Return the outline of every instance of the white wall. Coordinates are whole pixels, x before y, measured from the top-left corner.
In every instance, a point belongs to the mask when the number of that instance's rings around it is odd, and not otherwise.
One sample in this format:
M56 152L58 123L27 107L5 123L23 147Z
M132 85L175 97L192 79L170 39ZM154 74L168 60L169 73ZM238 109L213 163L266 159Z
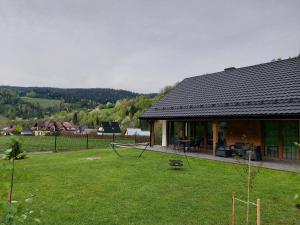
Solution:
M166 120L162 120L161 122L162 126L162 146L167 146L167 122Z

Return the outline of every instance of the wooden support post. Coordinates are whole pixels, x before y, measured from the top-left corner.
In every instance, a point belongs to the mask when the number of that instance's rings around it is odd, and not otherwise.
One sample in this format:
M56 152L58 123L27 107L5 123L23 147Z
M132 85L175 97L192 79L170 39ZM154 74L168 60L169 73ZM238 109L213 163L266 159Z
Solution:
M218 138L219 122L218 121L214 121L212 124L213 134L213 155L215 155L216 150L217 146Z
M13 156L12 160L12 164L11 177L10 185L9 198L8 200L11 205L12 202L13 186L14 184L14 174L15 162L14 164L15 159Z
M261 222L260 213L260 199L257 199L257 225L258 225L262 224L259 222Z
M235 215L235 205L234 192L232 192L232 203L231 218L231 225L234 225L235 217L234 219Z

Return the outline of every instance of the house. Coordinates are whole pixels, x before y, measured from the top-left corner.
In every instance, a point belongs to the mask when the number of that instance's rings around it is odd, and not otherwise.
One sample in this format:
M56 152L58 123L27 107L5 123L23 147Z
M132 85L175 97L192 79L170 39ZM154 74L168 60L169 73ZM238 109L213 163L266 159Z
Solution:
M75 125L71 122L63 122L62 124L65 130L68 131L75 132L77 130Z
M76 130L76 128L72 123L68 122L63 122L52 120L48 120L44 122L39 122L35 123L31 130L32 130L35 136L41 136L50 135L56 132L62 133L63 132L70 132L74 133Z
M220 72L187 78L182 81L160 100L149 108L140 118L149 121L151 145L158 144L164 146L173 146L179 138L190 138L198 141L201 150L215 154L218 145L230 146L239 143L250 143L257 147L264 159L269 159L293 161L300 161L299 149L293 142L299 142L300 102L300 58L292 58L273 62L238 68L231 67ZM159 120L162 126L160 135L153 131Z
M143 131L139 128L127 128L125 132L125 136L150 136L150 131Z
M16 130L16 125L11 125L8 127L6 127L2 129L1 134L2 135L6 136L9 135L15 135L17 133Z
M77 130L76 126L71 122L62 122L61 125L62 123L62 127L61 132L65 134L75 134Z
M56 131L55 130L54 122L50 121L43 122L39 121L41 122L36 122L31 129L35 137L36 136L43 136L50 135L52 131Z
M34 130L33 132L34 136L44 136L51 135L51 131L47 130Z
M121 135L121 130L119 124L116 122L101 122L101 125L98 130L97 134L100 135Z

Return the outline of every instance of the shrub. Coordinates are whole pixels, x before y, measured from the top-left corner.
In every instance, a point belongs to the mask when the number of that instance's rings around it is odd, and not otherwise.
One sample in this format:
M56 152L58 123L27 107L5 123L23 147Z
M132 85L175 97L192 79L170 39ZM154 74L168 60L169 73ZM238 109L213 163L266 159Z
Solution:
M21 150L22 145L22 141L21 139L13 138L12 137L11 142L9 145L9 149L5 151L5 158L10 160L11 159L17 160L19 159L23 159L27 156L26 155L22 149Z

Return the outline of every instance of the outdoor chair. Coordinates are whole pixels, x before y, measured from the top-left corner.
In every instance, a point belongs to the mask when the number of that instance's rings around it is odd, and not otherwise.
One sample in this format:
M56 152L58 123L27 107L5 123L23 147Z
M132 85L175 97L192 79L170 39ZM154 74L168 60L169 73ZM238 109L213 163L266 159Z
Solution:
M197 138L194 143L194 148L198 148L196 149L199 150L201 146L202 142L203 141L199 138Z
M231 145L230 148L233 152L233 154L243 157L245 153L245 144L243 143L236 143L235 145Z
M189 151L190 149L195 147L195 143L196 143L194 139L191 139L191 140L187 145Z
M180 146L180 141L178 137L179 136L175 136L174 139L174 150L177 150Z
M261 151L261 150L260 146L258 146L252 151L251 152L251 160L256 161L258 161L262 160ZM249 155L247 151L245 151L245 153L243 157L243 159L248 160L249 156Z
M225 146L217 146L216 152L215 154L216 156L227 157L231 157L232 155L232 151L229 147Z

